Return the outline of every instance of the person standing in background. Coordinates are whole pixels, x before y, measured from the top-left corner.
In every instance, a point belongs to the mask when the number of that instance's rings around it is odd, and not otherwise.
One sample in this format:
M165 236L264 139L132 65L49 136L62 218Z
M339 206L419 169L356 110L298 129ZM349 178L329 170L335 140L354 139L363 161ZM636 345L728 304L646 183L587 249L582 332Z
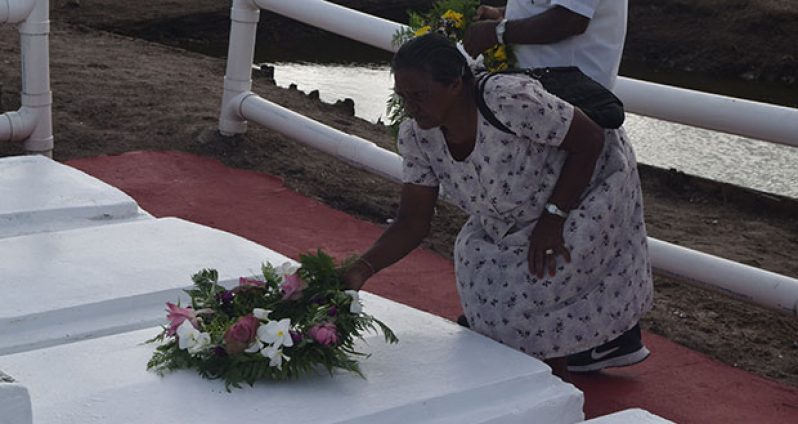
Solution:
M470 24L463 41L465 50L474 57L496 44L512 45L519 67L528 68L559 66L577 66L586 74L609 89L614 89L620 64L626 33L628 0L508 0L506 7L480 6L475 16L478 21Z
M610 90L615 87L626 35L628 0L508 0L506 7L480 6L475 15L475 21L466 32L463 42L466 52L474 58L496 44L512 45L519 68L532 68L562 66L575 66L580 68L584 73ZM617 338L597 347L569 356L567 362L569 372L595 372L605 368L633 365L647 358L650 353L642 342L639 324ZM464 315L457 320L462 325L469 325Z

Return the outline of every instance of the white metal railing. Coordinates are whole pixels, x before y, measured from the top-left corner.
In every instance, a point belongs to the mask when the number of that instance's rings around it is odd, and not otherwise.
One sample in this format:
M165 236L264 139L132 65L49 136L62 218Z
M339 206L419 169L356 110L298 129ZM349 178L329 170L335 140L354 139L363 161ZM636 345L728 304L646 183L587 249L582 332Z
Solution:
M21 106L19 110L7 112L0 116L0 142L9 141L15 142L22 141L27 152L51 156L53 147L52 114L51 110L52 96L50 89L49 60L49 0L0 0L0 23L19 24L21 53L22 81Z
M321 0L233 0L229 49L219 127L222 134L229 135L246 132L246 121L250 120L280 132L302 143L311 145L357 166L397 181L401 179L401 157L380 148L373 143L331 128L274 104L251 92L251 72L254 53L256 27L261 7L283 15L388 51L396 51L392 37L403 25L372 16ZM631 112L715 130L738 134L777 143L798 146L798 110L675 88L622 78L619 82L619 93ZM654 239L649 237L652 265L657 272L798 317L798 280Z
M620 77L614 90L624 103L625 109L637 114L698 127L791 146L798 147L798 109L774 105L680 88L622 77Z

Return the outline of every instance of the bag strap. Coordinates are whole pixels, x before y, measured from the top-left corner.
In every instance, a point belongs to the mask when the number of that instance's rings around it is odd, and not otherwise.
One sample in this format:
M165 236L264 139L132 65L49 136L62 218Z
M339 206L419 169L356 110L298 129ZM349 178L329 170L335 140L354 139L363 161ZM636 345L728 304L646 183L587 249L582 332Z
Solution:
M487 121L496 128L504 132L515 135L515 133L500 122L493 112L490 109L487 105L484 98L484 89L488 79L497 74L495 73L488 73L479 77L477 81L476 103L480 112Z

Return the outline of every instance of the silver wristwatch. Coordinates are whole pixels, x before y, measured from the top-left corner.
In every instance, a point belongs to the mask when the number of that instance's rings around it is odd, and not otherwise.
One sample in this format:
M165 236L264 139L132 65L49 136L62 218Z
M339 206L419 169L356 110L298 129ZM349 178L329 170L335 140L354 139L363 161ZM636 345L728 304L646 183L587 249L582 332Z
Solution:
M556 205L552 203L546 203L544 207L545 211L550 214L560 216L558 217L566 218L568 217L568 213L562 210Z
M504 19L500 20L496 27L495 27L497 42L502 45L505 44L503 39L506 28L507 20L506 18L502 18Z

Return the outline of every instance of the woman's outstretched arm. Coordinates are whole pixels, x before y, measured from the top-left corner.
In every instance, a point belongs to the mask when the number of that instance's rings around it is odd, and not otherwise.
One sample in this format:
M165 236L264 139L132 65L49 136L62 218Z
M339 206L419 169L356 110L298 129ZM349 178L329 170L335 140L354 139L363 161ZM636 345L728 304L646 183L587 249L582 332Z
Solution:
M419 245L429 232L434 209L438 195L438 186L432 187L410 184L404 184L402 188L399 209L395 220L365 253L344 274L344 280L350 289L359 290L371 276L380 270L398 261Z

